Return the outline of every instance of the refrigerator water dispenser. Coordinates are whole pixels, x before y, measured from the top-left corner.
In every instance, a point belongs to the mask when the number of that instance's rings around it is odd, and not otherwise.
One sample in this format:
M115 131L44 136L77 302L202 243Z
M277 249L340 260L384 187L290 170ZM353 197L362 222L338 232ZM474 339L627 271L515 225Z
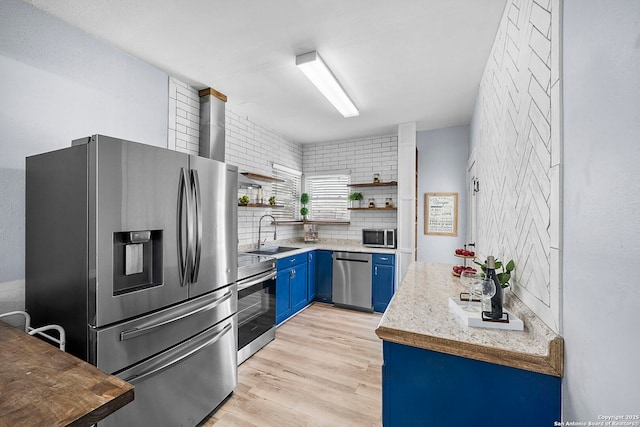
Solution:
M144 231L130 231L114 233L113 248L114 259L113 266L114 296L155 286L162 284L162 230L148 230Z

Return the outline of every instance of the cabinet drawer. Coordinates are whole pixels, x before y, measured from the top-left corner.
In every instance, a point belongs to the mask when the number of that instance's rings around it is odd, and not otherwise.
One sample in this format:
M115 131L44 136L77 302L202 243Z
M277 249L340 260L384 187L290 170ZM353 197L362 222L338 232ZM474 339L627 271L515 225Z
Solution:
M373 256L373 264L375 264L394 265L395 261L395 255L393 254L372 254Z
M277 262L277 269L280 270L284 269L304 263L306 263L308 254L306 252L304 253L290 256L278 259Z

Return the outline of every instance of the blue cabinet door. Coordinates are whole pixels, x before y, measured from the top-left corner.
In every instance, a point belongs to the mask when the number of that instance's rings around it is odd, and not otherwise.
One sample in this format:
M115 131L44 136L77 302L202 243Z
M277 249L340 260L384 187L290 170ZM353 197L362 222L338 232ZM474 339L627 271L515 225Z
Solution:
M285 269L278 272L276 279L276 324L280 323L292 314L291 297L290 281L291 269Z
M561 378L514 368L389 342L383 340L382 393L383 423L384 427L425 426L498 426L515 425L525 427L554 426L561 418Z
M307 305L307 264L304 263L290 269L290 280L291 298L292 314L295 313L303 308Z
M381 312L385 311L394 293L395 275L395 256L386 254L373 254L372 291L374 311Z
M374 311L379 312L384 312L386 309L393 295L394 266L382 265L374 265L373 278L373 303Z
M316 250L316 273L315 277L316 293L316 300L323 302L332 303L332 251L324 250Z
M312 251L308 253L307 274L307 301L310 302L314 300L316 296L316 277L315 279L316 271L316 251Z

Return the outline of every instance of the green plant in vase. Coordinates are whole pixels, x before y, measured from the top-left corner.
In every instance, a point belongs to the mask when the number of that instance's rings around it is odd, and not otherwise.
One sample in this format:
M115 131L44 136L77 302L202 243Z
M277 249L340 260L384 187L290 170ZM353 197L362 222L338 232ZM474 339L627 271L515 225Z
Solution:
M305 221L306 221L309 210L306 206L309 203L310 199L308 193L302 193L300 199L300 201L303 206L300 210L300 213Z
M503 262L496 259L495 264L496 275L503 289L509 287L509 282L511 278L511 273L515 268L515 264L513 260L508 261L505 265ZM480 266L483 272L483 278L487 270L486 260L484 264L474 260L474 263ZM502 271L498 272L499 268Z
M360 207L361 202L363 199L363 194L360 192L353 192L348 195L348 200L352 202L358 202L358 207ZM357 207L356 206L354 206L352 203L352 207Z
M275 205L276 203L276 197L274 196L270 196L268 200L270 205Z
M239 198L239 203L243 205L247 205L248 204L250 200L248 196L246 195L244 195Z

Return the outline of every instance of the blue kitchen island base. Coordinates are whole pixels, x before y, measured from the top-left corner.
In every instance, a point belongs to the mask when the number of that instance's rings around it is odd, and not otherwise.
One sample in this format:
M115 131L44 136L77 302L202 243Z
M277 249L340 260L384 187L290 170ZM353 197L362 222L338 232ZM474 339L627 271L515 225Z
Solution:
M382 370L383 406L383 423L384 427L403 426L507 426L532 427L553 426L555 421L560 421L561 401L561 377L553 376L447 354L391 342L383 340L383 352L384 362Z

